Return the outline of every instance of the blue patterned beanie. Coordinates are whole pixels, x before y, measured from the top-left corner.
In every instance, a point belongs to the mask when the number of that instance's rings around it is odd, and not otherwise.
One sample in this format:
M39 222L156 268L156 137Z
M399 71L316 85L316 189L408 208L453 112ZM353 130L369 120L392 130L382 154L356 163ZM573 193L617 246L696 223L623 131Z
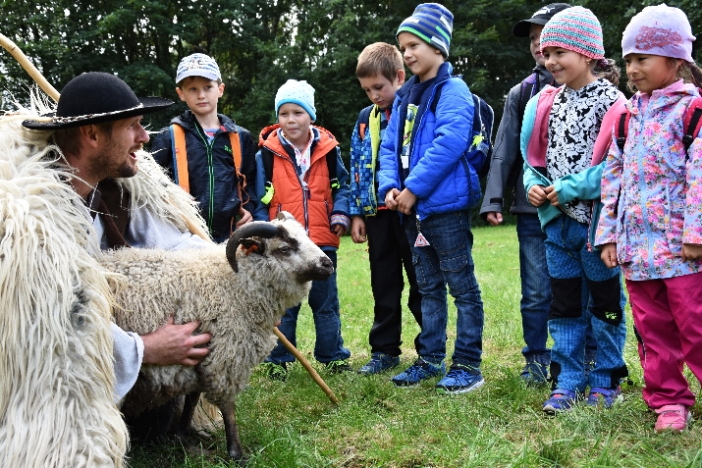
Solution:
M418 37L432 46L440 50L444 57L448 58L452 35L453 23L453 15L447 8L437 3L425 3L417 6L412 15L403 21L397 31L396 36L403 32L408 32Z
M542 51L548 47L558 47L576 52L587 57L597 60L604 58L603 34L599 20L590 10L582 7L576 6L562 11L553 16L551 20L547 22L541 34L540 45Z

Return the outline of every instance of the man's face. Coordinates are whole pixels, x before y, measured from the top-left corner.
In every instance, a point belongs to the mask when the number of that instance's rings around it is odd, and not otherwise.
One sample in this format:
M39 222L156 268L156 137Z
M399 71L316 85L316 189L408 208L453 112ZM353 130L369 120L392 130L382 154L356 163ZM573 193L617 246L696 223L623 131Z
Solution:
M541 66L545 66L545 60L540 50L540 37L544 26L535 24L531 24L529 33L530 45L530 51L535 61Z
M149 138L147 133L141 124L142 115L115 121L110 136L103 132L103 146L100 152L100 157L96 158L91 166L91 171L95 174L99 174L99 180L106 178L121 178L134 176L137 172L137 159L136 152L142 148L144 143L148 142Z

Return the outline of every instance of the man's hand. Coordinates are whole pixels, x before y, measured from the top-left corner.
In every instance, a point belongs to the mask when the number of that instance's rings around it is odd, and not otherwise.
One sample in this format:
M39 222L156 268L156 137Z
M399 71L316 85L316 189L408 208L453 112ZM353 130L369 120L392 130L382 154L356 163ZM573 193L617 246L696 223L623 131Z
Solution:
M200 322L192 322L181 325L174 325L174 318L170 316L166 325L149 334L141 336L144 345L143 364L169 365L176 364L191 366L195 366L209 353L209 349L201 346L206 345L211 340L211 335L207 333L192 335L199 326Z
M398 204L396 200L396 198L400 193L400 192L397 188L393 188L386 193L385 202L385 204L389 209L396 210L398 209Z
M604 244L601 248L601 258L604 264L609 268L613 268L618 265L616 243L610 243Z
M240 219L236 222L235 227L235 228L239 228L243 225L253 221L253 217L252 217L251 213L243 208L240 208L238 214L238 215Z
M503 221L503 217L501 213L499 212L488 212L486 218L488 222L491 226L496 226L502 223Z
M412 209L416 202L417 198L409 189L405 188L400 194L395 197L395 201L398 203L397 210L406 215L410 215Z
M560 206L559 205L558 195L553 185L550 186L545 188L544 191L546 194L547 199L549 200L552 206L556 207Z
M685 261L702 259L702 245L696 244L690 244L684 243L682 249L682 259Z
M360 216L355 216L352 218L351 231L351 236L354 243L362 243L367 241L366 230L364 218Z
M547 195L545 191L543 186L539 185L535 185L530 188L528 195L528 200L531 205L538 207L542 205L547 199Z

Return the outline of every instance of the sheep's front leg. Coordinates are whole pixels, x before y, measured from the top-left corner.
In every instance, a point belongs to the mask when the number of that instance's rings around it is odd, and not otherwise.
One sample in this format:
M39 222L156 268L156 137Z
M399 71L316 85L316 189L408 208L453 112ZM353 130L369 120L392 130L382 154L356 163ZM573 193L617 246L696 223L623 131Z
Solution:
M232 459L237 461L242 460L243 455L239 438L236 421L235 402L233 401L218 406L222 414L224 425L227 444L228 454Z
M181 439L185 439L190 434L192 418L200 397L200 392L193 392L187 395L186 395L180 420L178 425L177 434Z

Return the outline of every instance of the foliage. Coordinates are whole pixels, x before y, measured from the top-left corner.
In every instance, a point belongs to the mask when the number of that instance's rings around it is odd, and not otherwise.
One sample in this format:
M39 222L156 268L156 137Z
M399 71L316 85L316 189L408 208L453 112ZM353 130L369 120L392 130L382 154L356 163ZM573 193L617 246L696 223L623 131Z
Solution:
M87 71L105 71L117 73L134 88L138 95L155 95L177 100L173 79L179 59L197 50L214 56L221 68L226 88L219 110L231 116L254 133L274 121L273 100L277 88L289 78L305 79L316 88L317 123L331 130L346 149L358 111L368 103L354 75L357 55L365 45L378 41L395 43L395 32L402 19L410 15L418 0L390 0L382 2L369 0L52 0L0 0L0 12L3 16L3 32L25 52L49 81L59 90L76 74ZM450 61L472 88L493 106L498 122L501 115L504 96L533 66L526 39L514 38L511 31L514 23L528 16L545 3L531 0L476 0L469 2L449 0L443 2L455 15ZM631 17L644 6L660 3L656 1L614 2L603 0L583 0L574 3L589 7L597 14L603 25L607 55L620 59L621 33ZM11 109L10 95L22 100L26 95L30 79L7 53L0 55L2 108ZM696 32L702 25L702 13L693 0L674 0L667 2L686 11ZM186 107L179 103L169 110L149 117L152 129L158 129Z

